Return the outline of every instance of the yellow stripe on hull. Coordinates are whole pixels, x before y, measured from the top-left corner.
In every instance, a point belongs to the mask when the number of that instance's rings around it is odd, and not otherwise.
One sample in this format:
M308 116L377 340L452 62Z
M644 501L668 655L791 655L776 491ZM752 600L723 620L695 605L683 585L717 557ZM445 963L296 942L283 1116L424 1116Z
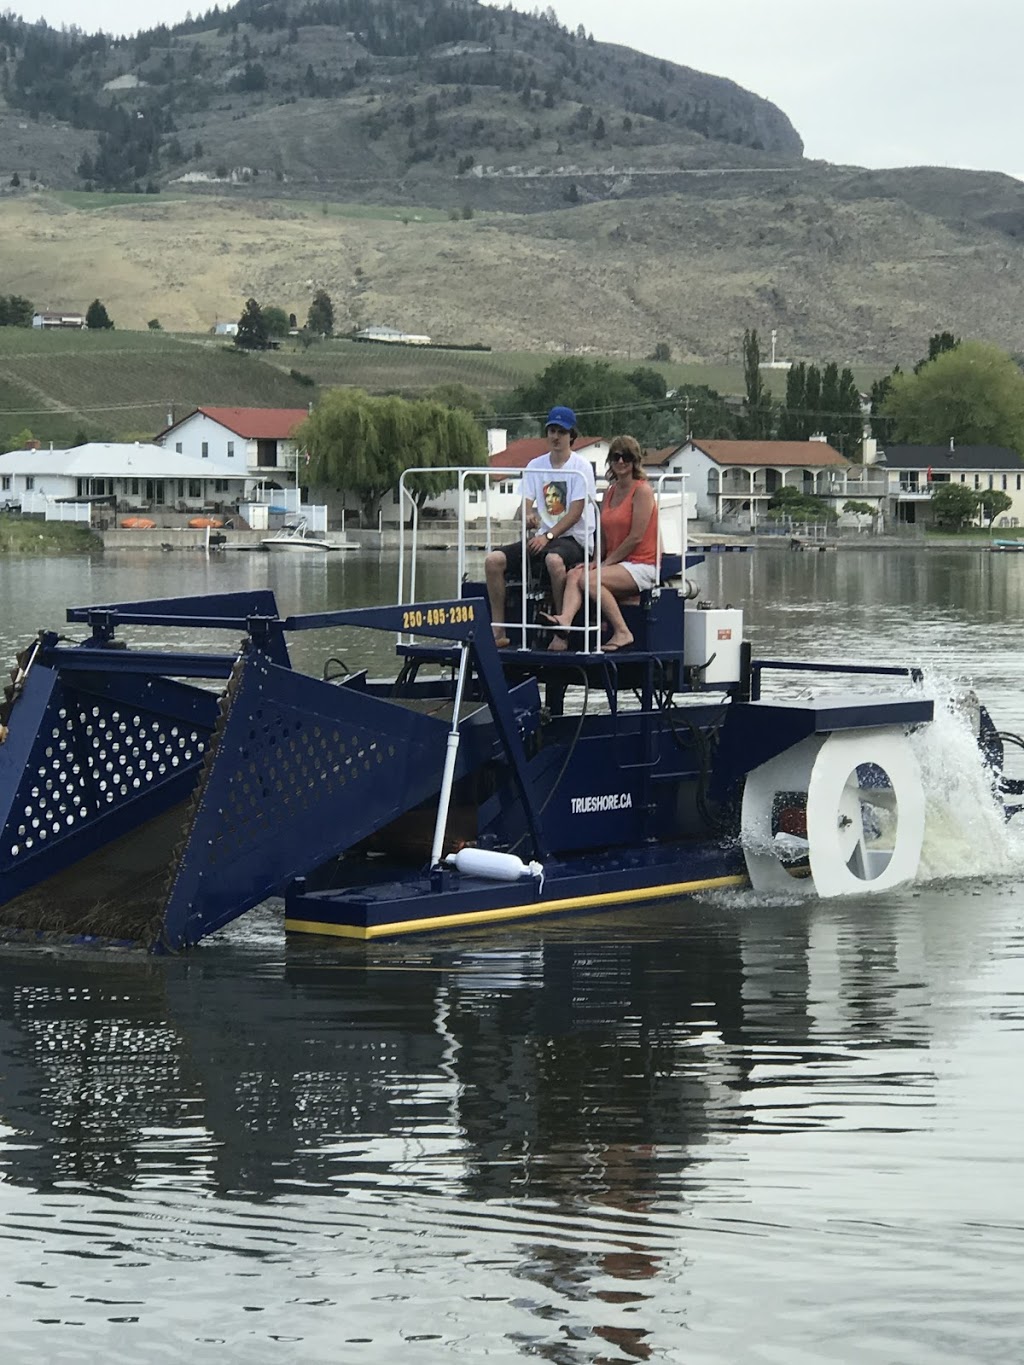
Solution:
M285 932L345 937L359 940L439 929L494 923L515 919L532 918L542 915L687 895L706 890L747 885L748 879L741 873L727 876L603 894L598 894L482 911L443 915L381 925L367 926L332 924L316 921L285 918Z

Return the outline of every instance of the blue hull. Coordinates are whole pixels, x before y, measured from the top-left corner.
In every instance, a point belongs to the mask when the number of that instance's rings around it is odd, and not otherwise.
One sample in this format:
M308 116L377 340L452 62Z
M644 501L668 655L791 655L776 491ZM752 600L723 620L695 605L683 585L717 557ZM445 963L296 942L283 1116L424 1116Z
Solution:
M575 859L550 861L545 867L543 879L525 877L514 883L444 871L430 875L318 892L308 892L300 882L286 896L285 930L297 934L327 935L367 940L385 936L499 924L511 921L589 913L692 895L703 891L746 885L747 878L741 850L723 843L665 845L619 853L581 855Z

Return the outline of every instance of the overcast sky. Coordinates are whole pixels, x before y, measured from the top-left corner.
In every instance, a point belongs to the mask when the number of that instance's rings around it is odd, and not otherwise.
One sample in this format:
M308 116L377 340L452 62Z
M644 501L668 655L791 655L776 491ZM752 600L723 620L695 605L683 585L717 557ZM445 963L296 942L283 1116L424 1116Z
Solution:
M597 40L624 44L731 80L773 101L791 118L811 158L872 167L929 164L1001 171L1024 177L1019 66L1024 48L1024 0L726 0L563 0L553 6L562 22L574 28L582 22ZM26 18L118 33L135 30L144 12L144 26L181 20L190 9L201 13L211 6L201 0L152 0L144 7L118 0L28 0L9 7ZM535 0L519 0L515 7L530 10Z

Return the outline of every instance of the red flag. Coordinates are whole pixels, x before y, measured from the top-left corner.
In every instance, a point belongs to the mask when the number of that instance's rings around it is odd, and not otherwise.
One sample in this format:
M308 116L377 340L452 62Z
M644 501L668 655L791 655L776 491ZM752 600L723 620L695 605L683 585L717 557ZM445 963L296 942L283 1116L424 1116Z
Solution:
M932 479L932 468L928 466L927 473L927 482L931 483Z

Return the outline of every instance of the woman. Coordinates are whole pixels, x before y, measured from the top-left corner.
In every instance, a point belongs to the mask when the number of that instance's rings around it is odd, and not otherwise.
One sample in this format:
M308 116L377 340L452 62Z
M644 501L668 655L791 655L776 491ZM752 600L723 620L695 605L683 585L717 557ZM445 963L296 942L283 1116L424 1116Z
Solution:
M604 652L616 651L633 643L633 637L623 617L618 603L636 597L639 591L656 586L658 535L658 520L654 495L641 464L641 449L633 436L616 436L609 445L608 462L609 484L602 502L600 525L602 548L600 610L612 633L603 646ZM597 567L592 565L585 577L582 566L572 570L567 579L561 613L544 618L558 629L549 649L567 650L565 633L571 627L586 595L597 601Z

